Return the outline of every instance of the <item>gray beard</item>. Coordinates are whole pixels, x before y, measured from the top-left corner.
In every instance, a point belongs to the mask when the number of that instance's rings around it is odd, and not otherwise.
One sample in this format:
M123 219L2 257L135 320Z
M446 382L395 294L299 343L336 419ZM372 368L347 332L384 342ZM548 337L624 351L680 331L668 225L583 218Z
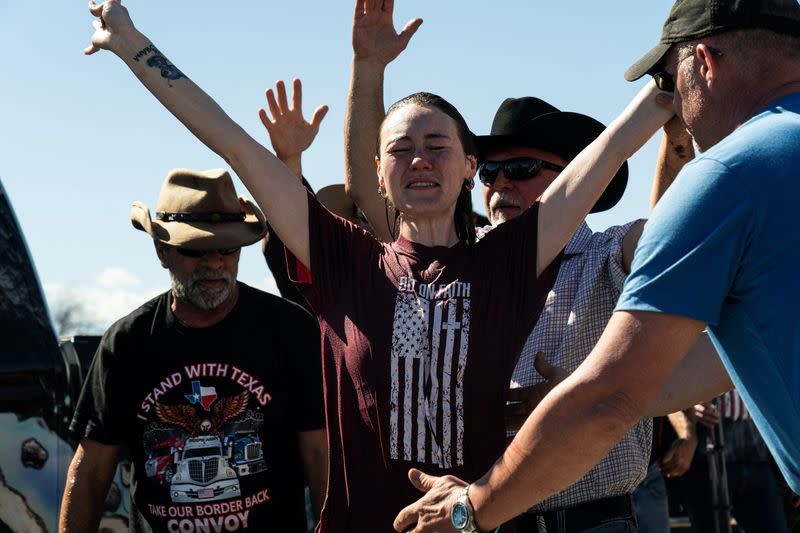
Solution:
M197 269L189 279L181 279L170 270L172 288L175 296L203 310L214 310L229 299L232 295L235 280L231 276L229 272L221 269L217 271L204 269ZM199 281L206 279L221 279L226 281L225 285L217 289L210 289L197 285Z

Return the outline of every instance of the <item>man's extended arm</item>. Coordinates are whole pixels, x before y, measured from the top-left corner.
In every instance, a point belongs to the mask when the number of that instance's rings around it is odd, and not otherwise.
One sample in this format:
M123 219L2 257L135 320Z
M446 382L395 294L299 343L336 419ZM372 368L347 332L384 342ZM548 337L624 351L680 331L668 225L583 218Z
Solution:
M619 312L614 314L597 345L584 362L574 373L548 395L530 417L502 457L482 479L475 483L470 493L476 509L479 524L485 529L496 526L576 481L605 455L633 424L645 415L647 408L702 331L703 324L691 319L672 315L644 312Z
M655 169L654 183L651 189L650 210L652 210L666 191L672 184L684 165L693 159L695 154L692 138L680 117L675 116L664 125L664 130Z
M682 360L666 384L659 392L656 398L648 407L647 416L661 416L684 409L697 403L714 397L733 388L733 383L714 346L707 334L703 332Z
M377 193L377 183L375 157L380 125L384 118L383 82L386 66L403 51L421 23L422 19L415 19L409 22L399 34L395 32L392 19L393 0L356 0L352 38L354 51L350 89L348 95L345 125L345 185L348 194L365 215L379 240L389 242L393 240L391 224L394 219L394 208L387 206Z
M698 442L697 438L696 425L694 419L687 414L687 410L673 412L667 416L669 422L675 431L677 437L671 444L669 448L659 460L662 474L667 477L678 477L683 475L690 467Z
M534 411L501 457L481 479L472 484L469 494L480 530L490 530L573 483L604 457L632 425L647 414L648 407L702 332L704 325L695 320L674 315L648 312L617 312L612 317L598 344L579 368L548 394ZM393 524L399 532L416 523L415 532L435 531L444 525L458 489L464 482L452 476L436 478L412 470L410 477L417 487L429 494L400 512Z
M327 438L325 429L317 429L298 433L301 454L309 487L313 512L318 521L326 493L327 481L327 467L328 455Z
M656 163L654 177L651 189L650 203L649 207L651 211L675 179L684 165L694 157L694 151L691 137L681 119L676 114L664 126L664 131ZM622 247L623 257L623 266L626 273L630 273L635 250L644 228L644 221L639 221L630 228L623 241Z
M59 531L63 533L76 532L97 531L101 517L106 495L115 472L120 446L103 444L89 439L81 439L69 467L60 513Z

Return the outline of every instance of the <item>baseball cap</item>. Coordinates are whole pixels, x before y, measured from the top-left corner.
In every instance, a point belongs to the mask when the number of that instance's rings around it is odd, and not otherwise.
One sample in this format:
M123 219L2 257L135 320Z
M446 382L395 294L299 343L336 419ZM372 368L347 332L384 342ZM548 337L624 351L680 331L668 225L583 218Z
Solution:
M664 25L660 41L656 46L630 67L624 74L626 80L633 81L647 74L653 73L673 44L702 38L711 35L739 29L765 29L787 34L800 35L800 3L796 0L678 0L673 6Z

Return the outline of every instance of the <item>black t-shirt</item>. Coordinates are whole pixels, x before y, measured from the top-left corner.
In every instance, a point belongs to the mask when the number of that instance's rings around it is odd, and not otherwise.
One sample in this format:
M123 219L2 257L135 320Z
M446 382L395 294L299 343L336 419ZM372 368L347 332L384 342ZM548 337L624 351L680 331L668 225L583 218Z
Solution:
M104 443L125 445L131 452L133 466L131 528L147 531L302 531L306 529L304 503L304 479L297 432L324 428L318 329L312 317L299 306L239 283L240 296L235 307L222 322L207 328L188 328L178 323L170 309L171 293L161 294L115 324L105 333L91 366L70 428L76 435Z

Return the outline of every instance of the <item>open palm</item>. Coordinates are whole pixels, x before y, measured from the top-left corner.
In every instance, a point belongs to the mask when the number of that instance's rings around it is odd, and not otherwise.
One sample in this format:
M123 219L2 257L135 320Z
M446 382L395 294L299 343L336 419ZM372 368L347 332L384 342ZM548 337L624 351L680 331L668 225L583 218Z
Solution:
M422 23L422 19L416 18L410 21L399 33L395 30L393 22L393 0L357 0L355 10L353 25L353 48L356 59L369 60L375 60L385 65L395 59L406 47L411 38Z
M269 135L276 154L282 160L298 156L310 146L319 131L320 124L328 110L328 106L322 105L315 110L310 121L305 120L302 109L302 85L300 79L293 79L293 85L292 106L289 105L284 81L276 81L276 90L267 89L265 94L271 117L263 109L259 109L259 116Z

